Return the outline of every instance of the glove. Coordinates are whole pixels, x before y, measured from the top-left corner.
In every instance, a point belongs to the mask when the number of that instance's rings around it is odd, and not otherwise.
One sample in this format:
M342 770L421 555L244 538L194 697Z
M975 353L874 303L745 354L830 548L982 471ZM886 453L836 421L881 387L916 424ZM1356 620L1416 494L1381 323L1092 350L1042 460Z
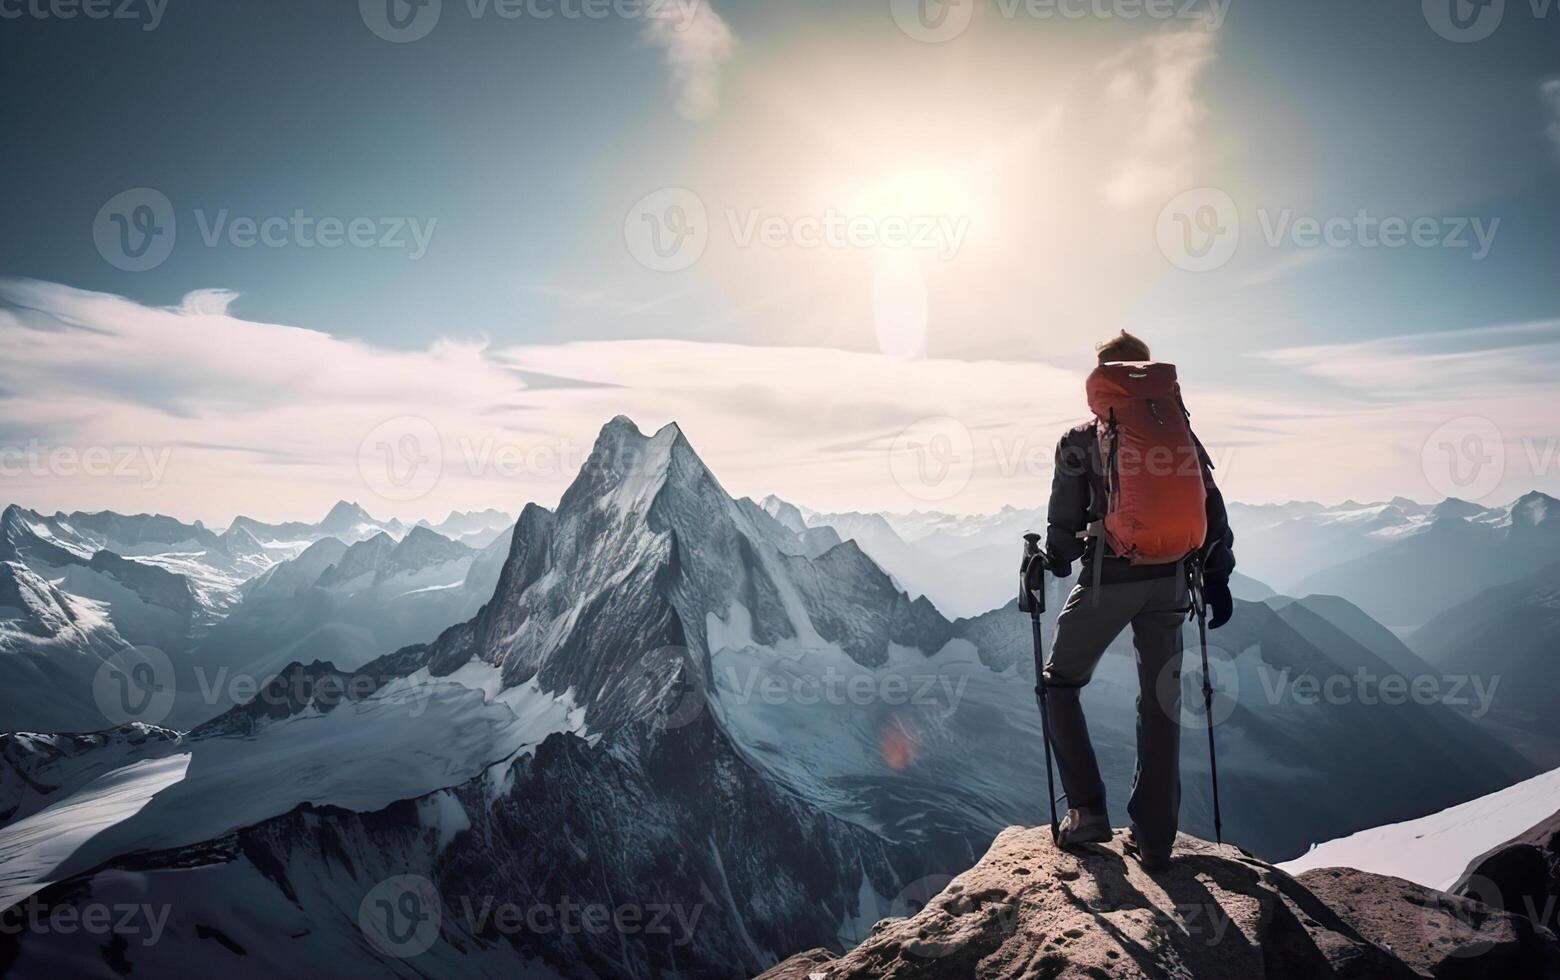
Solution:
M1233 597L1230 589L1228 576L1221 576L1216 578L1206 579L1203 584L1204 598L1210 613L1209 628L1216 630L1229 622L1233 613Z

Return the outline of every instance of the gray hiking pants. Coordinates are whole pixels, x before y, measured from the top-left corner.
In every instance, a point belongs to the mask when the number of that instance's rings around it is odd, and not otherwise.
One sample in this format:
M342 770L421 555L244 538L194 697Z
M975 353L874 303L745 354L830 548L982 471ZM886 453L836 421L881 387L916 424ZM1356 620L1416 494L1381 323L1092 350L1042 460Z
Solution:
M1045 673L1053 745L1069 806L1099 812L1107 810L1106 793L1080 701L1080 695L1110 643L1128 626L1132 627L1140 689L1137 704L1137 762L1128 811L1145 854L1157 857L1169 856L1177 832L1180 797L1179 762L1182 629L1190 602L1182 570L1177 575L1143 581L1094 586L1081 582L1072 590L1058 618L1054 640Z

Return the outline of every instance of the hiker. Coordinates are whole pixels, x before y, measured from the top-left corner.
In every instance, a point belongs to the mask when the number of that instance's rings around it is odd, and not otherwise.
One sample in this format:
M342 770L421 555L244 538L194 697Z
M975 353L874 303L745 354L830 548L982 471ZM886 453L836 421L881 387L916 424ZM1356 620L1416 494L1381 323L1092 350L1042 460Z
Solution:
M1111 641L1131 626L1139 680L1136 769L1128 809L1132 825L1127 845L1147 870L1158 870L1168 863L1178 827L1182 629L1191 608L1190 563L1200 560L1210 629L1224 626L1234 611L1229 582L1235 563L1225 505L1213 479L1211 459L1191 431L1173 365L1154 363L1145 342L1125 331L1097 347L1098 363L1086 386L1095 419L1064 434L1057 448L1045 546L1052 575L1066 577L1081 557L1080 576L1061 610L1042 682L1049 698L1051 734L1069 809L1059 828L1058 843L1063 846L1112 840L1106 793L1079 698Z

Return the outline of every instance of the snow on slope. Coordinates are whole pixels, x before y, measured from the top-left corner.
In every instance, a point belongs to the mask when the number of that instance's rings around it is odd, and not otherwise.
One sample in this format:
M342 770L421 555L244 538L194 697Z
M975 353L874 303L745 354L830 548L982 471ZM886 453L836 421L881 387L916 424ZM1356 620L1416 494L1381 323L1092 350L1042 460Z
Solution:
M1560 810L1560 768L1471 801L1416 820L1374 828L1318 845L1300 858L1278 866L1292 874L1325 867L1346 867L1402 878L1440 891L1450 888L1475 858L1521 834Z
M159 791L182 780L192 758L188 752L172 756L136 762L112 771L94 780L85 790L24 819L0 829L0 908L8 907L55 878L51 874L92 837L136 815Z
M391 681L361 701L347 701L324 713L312 706L291 717L266 721L253 735L195 733L165 747L172 755L111 771L74 790L66 799L0 830L0 909L56 878L50 872L76 873L131 851L173 848L208 840L239 827L255 824L309 802L367 812L467 781L493 765L513 760L555 732L571 732L587 738L582 713L569 692L556 696L541 692L534 681L504 689L496 667L474 661L445 677L430 677L427 667ZM171 758L181 759L175 775L168 767Z

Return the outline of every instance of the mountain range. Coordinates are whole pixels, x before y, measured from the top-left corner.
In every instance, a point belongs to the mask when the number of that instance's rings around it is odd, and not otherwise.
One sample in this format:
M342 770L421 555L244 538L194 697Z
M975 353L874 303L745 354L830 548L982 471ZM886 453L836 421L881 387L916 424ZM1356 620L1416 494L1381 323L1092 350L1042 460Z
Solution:
M232 704L230 696L208 696L220 670L224 687L238 670L255 687L291 659L317 655L349 669L406 644L431 639L447 626L470 616L490 595L511 525L499 511L452 515L439 525L461 536L457 542L431 527L375 521L358 505L342 501L317 524L267 524L239 516L222 533L162 516L72 513L47 516L12 505L0 513L0 661L10 682L0 690L0 715L9 729L45 732L91 731L119 720L97 703L105 665L128 648L149 648L176 673L179 695L169 714L156 720L189 728ZM375 572L371 580L353 580L347 569Z
M1491 586L1513 582L1560 558L1560 502L1536 490L1507 505L1485 506L1451 498L1431 506L1400 497L1383 503L1327 505L1307 502L1263 505L1227 504L1239 563L1232 586L1239 597L1259 601L1274 595L1336 594L1345 596L1376 620L1406 633ZM994 514L969 516L932 512L890 513L819 513L771 495L760 506L796 532L827 527L856 542L910 594L929 598L947 616L975 616L1004 602L1010 590L1016 543L1025 531L1044 530L1045 510L1008 507Z
M285 531L298 550L241 589L235 610L193 648L189 663L218 663L265 680L206 720L167 727L143 719L86 734L13 734L0 741L0 909L125 904L168 910L156 944L31 932L0 938L0 969L99 969L151 975L182 969L240 977L316 971L607 977L754 975L799 949L852 947L929 878L969 868L1006 825L1043 822L1044 781L1028 619L1008 605L952 620L924 595L913 595L848 532L775 502L732 499L674 424L648 436L621 417L610 422L556 509L525 505L513 531L485 556L424 528L395 537L347 511L337 528L355 541ZM1301 855L1311 843L1441 810L1533 776L1537 767L1443 702L1385 699L1380 679L1421 662L1394 634L1342 599L1239 601L1234 621L1215 635L1216 724L1228 838L1269 859ZM458 590L481 600L441 633L350 665L318 657L309 637L339 623L362 595L370 616ZM1115 645L1085 697L1108 783L1130 781L1136 680L1130 644ZM568 903L681 928L509 928L493 909L557 910ZM1188 747L1184 828L1212 834L1205 762ZM1374 677L1345 697L1302 696L1300 687L1361 674ZM14 545L22 569L51 556L37 532ZM258 542L285 540L250 521L241 530ZM1200 738L1204 721L1187 705L1187 732ZM300 611L329 601L328 625ZM244 650L236 645L269 629L277 634Z

